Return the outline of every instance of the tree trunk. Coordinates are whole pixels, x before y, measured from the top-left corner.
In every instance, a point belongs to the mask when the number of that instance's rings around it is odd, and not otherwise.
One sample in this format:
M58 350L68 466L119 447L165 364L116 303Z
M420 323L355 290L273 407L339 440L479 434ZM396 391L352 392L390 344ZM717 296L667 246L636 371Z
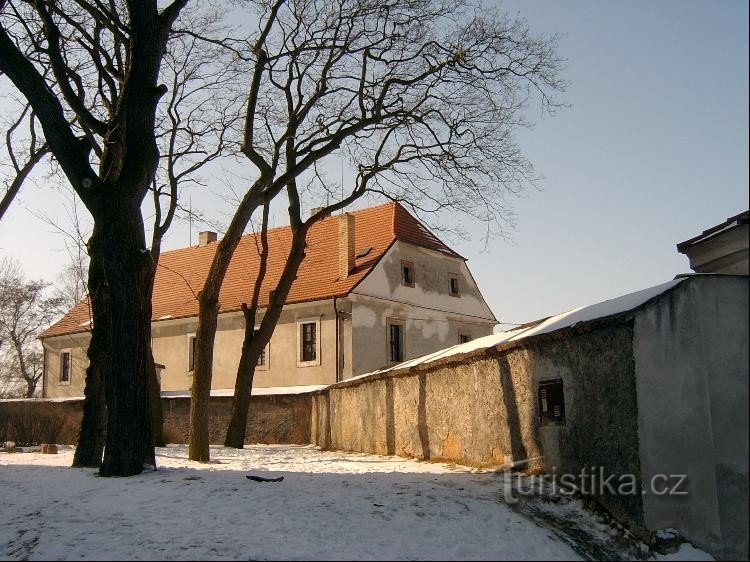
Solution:
M92 323L91 328L91 338L88 350L89 365L86 371L85 396L81 426L78 443L75 452L72 467L100 468L105 443L107 414L104 389L104 372L107 362L107 333L109 309L108 296L102 265L101 249L98 244L100 230L96 228L89 242L89 250L90 260L88 278L89 299Z
M151 353L151 288L155 269L150 252L146 249L144 229L140 209L129 206L111 205L107 217L96 217L96 223L102 226L107 244L102 246L103 266L108 288L110 309L107 339L108 353L104 378L108 417L104 457L100 470L101 476L127 476L141 473L146 465L155 466L155 456L152 441L149 392L149 373L153 368Z
M36 390L37 385L37 381L35 380L28 380L26 381L27 385L27 389L25 397L30 398L34 397L34 394Z
M278 322L285 302L300 266L305 256L307 228L301 228L293 232L292 243L284 269L275 289L270 294L268 303L259 331L254 335L255 315L245 314L245 336L237 376L230 420L225 442L226 447L243 448L244 444L252 386L256 364L262 350L269 341Z
M244 447L248 414L254 375L259 355L258 349L262 350L265 345L259 347L260 338L255 336L255 315L246 309L244 311L245 321L245 332L239 365L237 371L234 395L230 420L225 439L225 446L241 449ZM253 347L253 341L258 342Z
M215 335L218 321L219 305L219 293L234 252L259 200L259 195L264 184L261 180L257 180L255 185L246 193L237 209L224 237L219 243L203 288L198 294L199 308L199 317L194 358L193 384L191 390L189 442L189 460L201 462L210 461L209 440L209 405Z
M199 292L199 322L196 334L196 346L194 356L194 368L193 383L191 391L189 442L189 459L200 462L206 462L210 461L209 440L209 404L212 374L213 350L218 319L219 306L217 292L208 292L204 291Z

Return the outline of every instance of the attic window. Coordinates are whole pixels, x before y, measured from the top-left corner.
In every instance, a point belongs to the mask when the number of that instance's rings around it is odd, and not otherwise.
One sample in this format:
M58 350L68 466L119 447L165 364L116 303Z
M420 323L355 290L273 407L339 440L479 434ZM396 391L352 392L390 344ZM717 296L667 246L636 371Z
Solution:
M361 258L365 257L371 252L373 248L371 247L366 247L358 250L355 255L356 258Z
M563 382L560 378L551 380L541 381L538 388L539 412L541 425L564 425L565 421L565 412L563 386Z
M414 266L413 262L402 260L401 262L401 266L402 284L406 286L413 287L415 286L414 277Z
M449 274L449 292L450 296L454 296L456 297L460 296L460 290L459 279L457 275L453 274Z

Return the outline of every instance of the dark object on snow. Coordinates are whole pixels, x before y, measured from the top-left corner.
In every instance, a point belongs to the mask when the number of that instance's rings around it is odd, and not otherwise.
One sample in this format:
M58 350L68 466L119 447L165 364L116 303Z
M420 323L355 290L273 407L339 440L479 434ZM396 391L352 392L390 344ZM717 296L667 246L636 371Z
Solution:
M253 475L246 475L246 479L247 478L254 481L261 482L279 482L283 481L284 477L280 476L275 478L270 478Z

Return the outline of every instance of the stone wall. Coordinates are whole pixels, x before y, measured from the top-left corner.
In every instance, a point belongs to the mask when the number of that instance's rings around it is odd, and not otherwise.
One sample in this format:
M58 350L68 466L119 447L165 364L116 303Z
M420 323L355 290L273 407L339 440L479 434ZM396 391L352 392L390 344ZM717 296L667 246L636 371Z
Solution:
M524 342L504 350L491 349L461 357L454 357L407 370L395 371L340 383L313 394L311 432L312 442L324 448L405 456L425 460L454 462L471 466L486 467L533 459L525 468L556 474L580 474L583 468L604 467L605 476L631 474L640 481L635 384L632 345L632 322L626 321L586 331L571 332ZM542 426L539 422L538 382L548 379L563 379L566 419L563 425ZM635 529L643 523L640 493L628 496L608 495L605 491L599 502L622 520L629 521Z
M295 395L251 396L250 411L247 428L246 443L310 444L310 394L297 394ZM63 419L63 426L58 442L64 444L75 444L79 433L83 400L71 400L59 401L37 399L33 400L0 400L0 415L6 414L11 415L27 413L34 415L47 415L58 416ZM165 438L168 442L187 443L189 416L189 397L162 398ZM209 432L211 444L223 444L231 410L232 397L212 397L210 401L210 413Z

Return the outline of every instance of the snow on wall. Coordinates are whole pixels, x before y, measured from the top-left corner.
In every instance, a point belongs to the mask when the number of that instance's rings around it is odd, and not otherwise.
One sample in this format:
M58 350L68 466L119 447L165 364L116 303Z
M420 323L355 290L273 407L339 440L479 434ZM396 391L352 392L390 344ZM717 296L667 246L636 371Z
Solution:
M456 355L469 353L477 350L490 348L506 343L522 340L529 337L552 332L566 328L570 328L583 323L623 313L636 308L656 297L671 290L685 279L681 277L668 282L591 305L580 307L548 318L538 323L528 327L514 329L476 339L464 344L460 344L384 369L364 374L353 378L361 378L394 370L408 368Z

